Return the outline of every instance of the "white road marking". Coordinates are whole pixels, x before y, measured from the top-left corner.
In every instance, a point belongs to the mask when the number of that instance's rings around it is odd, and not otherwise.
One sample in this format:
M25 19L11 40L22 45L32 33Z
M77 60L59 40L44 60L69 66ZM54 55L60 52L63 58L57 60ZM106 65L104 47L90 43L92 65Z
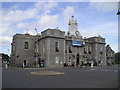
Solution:
M108 71L106 68L105 71Z
M89 69L92 70L96 70L94 69Z
M117 72L119 71L117 70L113 70Z
M118 72L118 70L114 70L104 69L91 69L87 71L97 71L95 70L102 71L111 72L115 72L113 71Z

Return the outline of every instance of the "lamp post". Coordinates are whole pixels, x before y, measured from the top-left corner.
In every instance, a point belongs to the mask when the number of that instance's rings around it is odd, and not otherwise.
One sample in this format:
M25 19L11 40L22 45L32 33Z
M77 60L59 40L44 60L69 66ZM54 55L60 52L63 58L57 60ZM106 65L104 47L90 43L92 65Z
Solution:
M38 33L36 27L35 29L37 34L36 41L36 67L38 67L38 63L37 65L38 59Z
M120 15L120 0L118 3L118 10L117 15Z

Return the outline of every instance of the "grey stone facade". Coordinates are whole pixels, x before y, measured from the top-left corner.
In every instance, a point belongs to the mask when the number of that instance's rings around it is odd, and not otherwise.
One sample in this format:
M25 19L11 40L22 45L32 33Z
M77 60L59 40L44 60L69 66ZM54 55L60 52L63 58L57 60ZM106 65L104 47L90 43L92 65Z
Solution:
M66 63L73 62L77 64L80 64L81 60L87 60L87 59L96 61L98 63L100 59L102 61L101 65L106 65L107 61L106 60L106 55L105 38L99 36L88 38L83 38L78 30L77 30L77 21L75 20L73 16L72 15L72 20L69 21L69 27L70 27L68 32L66 36L65 33L65 32L58 29L59 28L53 29L48 29L42 32L41 31L41 35L36 35L34 36L27 33L25 34L17 34L13 36L11 55L11 65L16 66L22 66L22 63L25 62L27 66L38 66L40 61L43 60L46 67L61 66L63 66L65 62ZM79 45L75 45L73 44L77 44L73 42L83 43L79 46ZM73 30L70 28L72 28L76 29L76 30L71 31ZM72 27L71 25L72 22Z
M115 52L111 49L110 45L107 45L106 48L106 63L109 65L115 62Z
M22 63L25 61L28 66L31 65L29 66L33 65L34 62L35 64L34 55L35 50L34 46L35 40L35 36L34 36L27 34L22 35L24 34L17 34L13 36L13 41L11 45L12 45L11 60L11 65L16 66L22 66ZM28 42L28 49L25 49L25 42Z
M42 32L41 33L41 39L40 37L38 44L39 42L39 54L40 54L42 59L45 60L45 65L48 66L59 66L63 65L65 59L64 55L65 57L65 32L62 31L58 29L48 29ZM54 45L58 44L58 47Z

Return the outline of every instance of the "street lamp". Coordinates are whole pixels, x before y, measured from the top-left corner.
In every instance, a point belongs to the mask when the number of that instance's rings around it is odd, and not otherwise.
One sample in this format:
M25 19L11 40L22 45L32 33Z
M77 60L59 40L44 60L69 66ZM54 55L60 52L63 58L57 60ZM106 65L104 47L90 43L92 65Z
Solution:
M118 10L117 15L120 15L120 0L118 3Z
M38 61L38 33L36 27L35 29L37 34L36 43L36 67L38 67L37 63Z
M35 28L37 34L38 36L38 33L37 28Z

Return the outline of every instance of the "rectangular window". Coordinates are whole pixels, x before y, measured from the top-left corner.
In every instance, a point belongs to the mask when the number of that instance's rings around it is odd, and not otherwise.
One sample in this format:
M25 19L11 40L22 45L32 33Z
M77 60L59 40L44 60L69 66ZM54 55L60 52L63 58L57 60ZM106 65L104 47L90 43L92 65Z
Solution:
M91 53L91 46L88 46L88 51L90 55Z
M90 52L89 51L89 47L87 45L86 47L86 53Z
M59 57L55 57L55 63L58 64L59 62Z
M29 49L29 47L28 42L25 42L25 49Z
M89 54L91 54L91 51L89 51Z
M101 51L103 51L103 47L101 45L100 48L100 54L104 53Z
M99 53L102 54L102 51Z
M43 52L45 52L45 42L43 42Z
M13 43L13 50L15 50L15 43Z
M69 53L72 53L71 47L69 47Z
M55 51L58 52L59 52L59 43L57 42L55 42Z
M84 48L84 54L86 54L86 48Z
M72 53L71 44L69 44L69 53Z
M88 53L90 50L90 46L88 46Z
M103 49L101 45L100 50L101 52Z
M65 50L65 53L67 53L67 50Z

